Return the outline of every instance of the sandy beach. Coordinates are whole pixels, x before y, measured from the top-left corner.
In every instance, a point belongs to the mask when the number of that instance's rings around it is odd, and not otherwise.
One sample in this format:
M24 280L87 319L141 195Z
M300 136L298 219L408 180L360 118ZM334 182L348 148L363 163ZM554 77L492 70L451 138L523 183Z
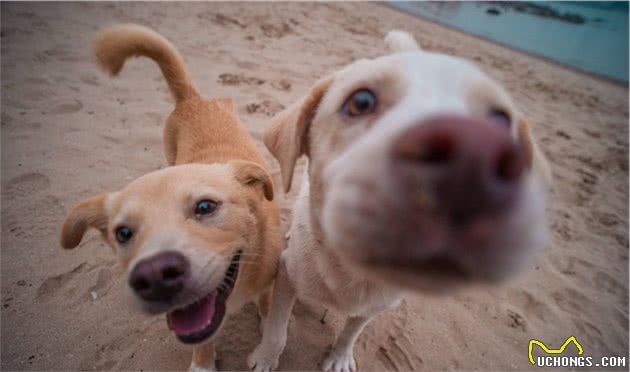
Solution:
M171 40L185 58L193 79L205 96L233 97L238 111L273 170L274 183L280 185L279 167L260 141L271 116L301 97L318 78L356 59L384 54L383 37L392 28L409 30L425 50L450 54L473 60L505 86L526 116L552 166L555 181L550 208L553 241L531 270L496 288L479 288L441 297L417 295L406 298L398 309L388 312L366 326L354 349L361 370L532 370L527 351L530 338L558 348L571 334L582 344L586 356L628 355L628 87L517 52L380 5L369 3L204 3L1 3L1 12L1 365L1 370L186 370L190 361L190 348L178 342L168 330L163 316L150 317L131 311L126 280L113 251L91 232L74 251L63 251L58 244L59 227L67 211L78 201L101 192L117 190L137 177L165 166L161 134L173 102L159 69L150 59L131 60L116 80L98 69L91 52L94 33L114 23L131 22L149 26ZM280 362L281 370L317 370L343 320L336 314L297 303L290 321L288 343ZM245 359L260 339L254 305L247 305L241 313L229 319L217 343L220 370L245 370ZM297 186L279 201L285 226L289 220ZM302 159L293 184L299 183L304 163Z

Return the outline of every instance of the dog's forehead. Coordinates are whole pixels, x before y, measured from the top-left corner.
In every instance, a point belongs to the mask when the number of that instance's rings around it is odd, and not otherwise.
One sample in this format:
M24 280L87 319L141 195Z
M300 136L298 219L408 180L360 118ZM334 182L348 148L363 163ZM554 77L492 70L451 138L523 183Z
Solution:
M410 85L426 85L436 83L445 84L449 82L466 81L473 79L489 80L488 76L474 63L458 57L443 54L420 51L410 51L380 57L373 59L363 59L355 61L338 72L335 79L335 87L362 81L376 80L386 77L390 79L398 79Z
M186 164L170 167L147 174L135 180L129 184L116 195L115 200L111 200L112 207L128 204L137 204L150 203L167 199L178 200L184 197L194 196L202 192L212 192L220 195L225 194L233 188L233 177L231 168L226 164Z
M478 66L468 60L454 56L443 54L420 51L412 51L410 52L405 52L390 56L399 59L399 63L403 72L412 76L419 76L425 79L429 78L450 79L461 79L465 77L487 78Z

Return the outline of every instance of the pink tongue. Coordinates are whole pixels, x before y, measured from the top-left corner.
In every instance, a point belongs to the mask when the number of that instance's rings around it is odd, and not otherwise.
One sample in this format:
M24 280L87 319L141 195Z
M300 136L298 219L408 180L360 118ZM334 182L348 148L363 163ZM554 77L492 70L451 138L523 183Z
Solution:
M217 291L215 290L209 294L209 295L195 303L184 308L173 311L167 314L167 321L170 329L180 335L189 335L205 329L212 319L215 312L215 306Z

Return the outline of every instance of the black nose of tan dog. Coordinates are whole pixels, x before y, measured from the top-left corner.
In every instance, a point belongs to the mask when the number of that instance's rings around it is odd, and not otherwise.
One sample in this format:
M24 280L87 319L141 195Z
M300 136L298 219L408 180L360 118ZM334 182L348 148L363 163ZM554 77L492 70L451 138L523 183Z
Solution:
M394 144L393 155L395 163L403 165L397 167L406 183L406 188L413 189L425 188L432 195L430 204L442 214L446 215L453 225L463 225L477 217L488 214L498 214L506 209L515 200L519 187L519 181L526 167L524 150L512 139L508 128L490 120L449 115L435 117L419 123L402 134Z
M147 301L158 301L167 302L173 299L184 287L185 282L189 275L190 264L188 260L182 255L176 252L165 252L154 256L143 259L136 264L129 277L129 284L136 294L143 299Z

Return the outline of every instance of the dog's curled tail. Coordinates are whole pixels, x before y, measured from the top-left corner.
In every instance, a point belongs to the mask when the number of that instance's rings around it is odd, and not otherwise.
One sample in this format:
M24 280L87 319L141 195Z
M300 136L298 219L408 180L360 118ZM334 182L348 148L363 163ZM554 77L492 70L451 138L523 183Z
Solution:
M177 103L200 94L194 85L188 73L183 59L173 45L165 38L153 30L142 26L129 24L130 25L117 25L100 32L95 41L95 53L99 65L114 76L120 72L127 58L142 56L152 59L158 64Z

